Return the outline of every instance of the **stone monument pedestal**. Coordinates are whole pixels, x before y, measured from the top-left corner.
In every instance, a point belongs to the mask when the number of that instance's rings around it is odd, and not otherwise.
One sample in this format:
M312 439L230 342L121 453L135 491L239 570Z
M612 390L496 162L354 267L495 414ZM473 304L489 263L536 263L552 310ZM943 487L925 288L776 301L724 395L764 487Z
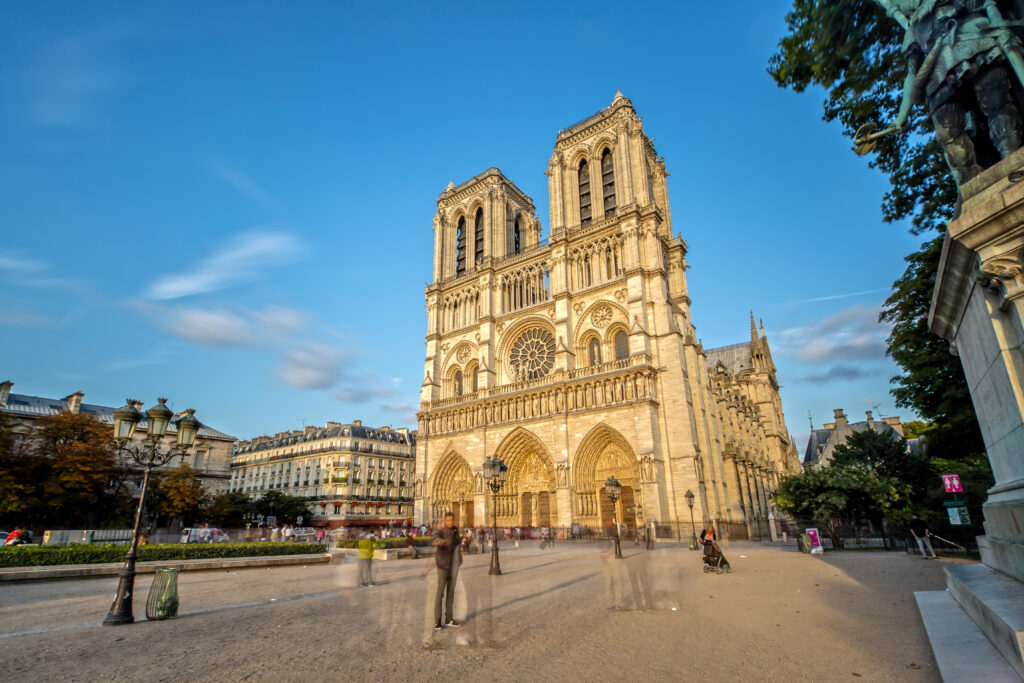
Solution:
M986 535L978 538L983 565L964 565L946 568L948 591L1011 666L1024 679L1024 322L1024 148L965 183L961 188L963 200L960 215L948 224L929 316L929 329L950 342L952 352L960 357L979 422L995 480L984 506Z

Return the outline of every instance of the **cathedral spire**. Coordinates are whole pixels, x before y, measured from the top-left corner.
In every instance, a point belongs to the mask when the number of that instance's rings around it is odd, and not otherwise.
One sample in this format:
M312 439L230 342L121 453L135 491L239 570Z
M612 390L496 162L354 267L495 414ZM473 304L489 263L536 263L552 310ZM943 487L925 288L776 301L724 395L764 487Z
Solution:
M759 339L755 322L754 314L751 309L750 314L750 322L751 342L756 343Z
M760 336L762 340L764 340L766 336L763 321L763 319L759 319L760 332Z

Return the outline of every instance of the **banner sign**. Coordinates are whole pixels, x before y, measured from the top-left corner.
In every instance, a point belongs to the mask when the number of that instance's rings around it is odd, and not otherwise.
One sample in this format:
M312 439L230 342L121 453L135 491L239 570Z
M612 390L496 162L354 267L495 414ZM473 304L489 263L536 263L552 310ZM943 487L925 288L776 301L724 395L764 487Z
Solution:
M942 476L945 492L950 493L962 493L963 491L961 480L958 474L946 474Z
M823 547L821 543L819 532L816 528L806 528L805 533L811 538L811 553L823 553Z
M951 506L947 508L947 513L949 517L949 521L951 525L970 525L970 520L967 507L962 506Z

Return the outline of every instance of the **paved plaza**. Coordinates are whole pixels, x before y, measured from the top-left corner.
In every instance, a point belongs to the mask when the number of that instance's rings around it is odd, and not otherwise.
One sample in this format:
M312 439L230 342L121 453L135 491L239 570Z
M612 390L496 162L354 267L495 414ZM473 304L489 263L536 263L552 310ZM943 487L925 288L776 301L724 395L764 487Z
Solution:
M598 545L561 543L546 551L533 544L501 550L503 577L488 577L488 554L466 556L455 612L467 620L463 627L434 633L426 607L432 577L421 578L433 560L375 562L375 588L355 588L355 564L183 573L180 580L181 614L177 619L113 628L99 626L113 596L117 579L103 578L0 585L0 651L6 680L232 680L289 681L378 679L385 680L592 680L597 678L675 680L711 677L715 680L939 681L912 591L943 589L942 564L895 552L847 552L814 557L776 546L734 542L725 552L735 568L732 574L704 575L699 553L677 547L646 552L628 543L620 565L621 609L608 609L606 571ZM143 614L150 577L141 575L136 596L135 615Z

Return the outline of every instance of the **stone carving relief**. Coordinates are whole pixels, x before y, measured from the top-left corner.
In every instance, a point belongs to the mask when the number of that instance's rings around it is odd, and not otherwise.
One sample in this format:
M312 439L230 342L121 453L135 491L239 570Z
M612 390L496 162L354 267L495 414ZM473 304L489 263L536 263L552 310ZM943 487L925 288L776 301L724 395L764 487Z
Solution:
M627 297L628 291L625 287L621 289L617 290L613 294L615 298L619 303L623 303Z
M559 488L565 488L569 486L569 470L566 464L559 464L556 468L556 486Z
M597 305L591 314L591 318L594 325L599 328L607 327L611 323L613 316L613 311L610 305Z
M497 332L500 334L505 330L506 324L503 322L498 324L496 327Z
M468 344L462 344L458 349L456 355L457 359L459 363L464 365L469 359L472 353L472 347Z
M583 310L585 309L586 305L584 301L578 301L573 307L576 314L578 315L582 314Z
M418 478L413 482L414 497L418 498L422 497L422 492L423 484L422 479Z
M442 353L447 354L447 353L451 347L451 343L446 342L442 344L441 349Z
M649 455L646 455L641 458L640 465L642 480L645 483L654 481L655 475L655 466L653 457Z

